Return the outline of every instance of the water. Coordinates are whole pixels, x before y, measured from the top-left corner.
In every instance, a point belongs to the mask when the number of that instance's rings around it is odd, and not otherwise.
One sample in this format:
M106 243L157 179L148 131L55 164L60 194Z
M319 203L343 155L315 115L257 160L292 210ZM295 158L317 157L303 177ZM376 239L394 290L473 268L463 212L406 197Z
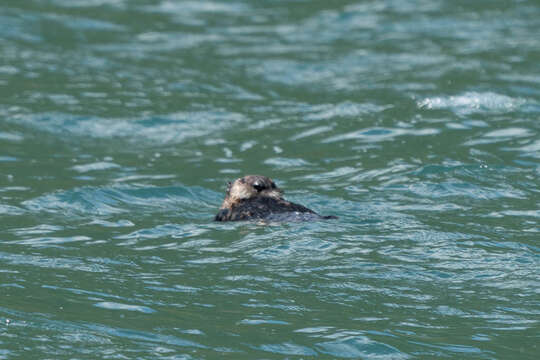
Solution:
M540 6L537 1L252 1L78 0L30 1L2 0L0 14L0 359L323 359L346 358L375 359L539 359L540 282L539 228L540 208ZM271 175L288 198L339 220L301 223L212 223L228 181L249 173Z

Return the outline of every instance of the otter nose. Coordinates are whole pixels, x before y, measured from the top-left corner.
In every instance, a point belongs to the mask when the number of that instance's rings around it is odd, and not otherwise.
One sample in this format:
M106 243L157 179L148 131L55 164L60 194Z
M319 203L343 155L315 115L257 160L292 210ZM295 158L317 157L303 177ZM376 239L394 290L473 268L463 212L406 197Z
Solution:
M263 184L257 181L253 184L253 187L259 192L263 190L265 188Z

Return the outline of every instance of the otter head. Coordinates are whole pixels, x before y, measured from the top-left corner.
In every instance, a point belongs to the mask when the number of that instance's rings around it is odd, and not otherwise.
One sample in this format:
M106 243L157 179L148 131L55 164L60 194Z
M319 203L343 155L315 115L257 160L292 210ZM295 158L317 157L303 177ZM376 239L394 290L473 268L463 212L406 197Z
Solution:
M283 191L277 187L275 183L270 178L259 175L247 175L234 181L233 183L229 183L225 200L221 208L230 207L235 203L243 200L258 197L270 197L278 199L282 198Z

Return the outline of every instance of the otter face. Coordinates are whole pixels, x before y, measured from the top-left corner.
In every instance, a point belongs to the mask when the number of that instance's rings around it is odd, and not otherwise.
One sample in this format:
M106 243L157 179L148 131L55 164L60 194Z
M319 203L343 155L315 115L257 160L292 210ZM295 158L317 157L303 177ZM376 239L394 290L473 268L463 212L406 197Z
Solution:
M277 187L271 179L267 177L259 175L248 175L236 180L231 184L229 186L227 193L227 199L231 202L252 198L259 196L272 197L277 199L281 198L283 191Z

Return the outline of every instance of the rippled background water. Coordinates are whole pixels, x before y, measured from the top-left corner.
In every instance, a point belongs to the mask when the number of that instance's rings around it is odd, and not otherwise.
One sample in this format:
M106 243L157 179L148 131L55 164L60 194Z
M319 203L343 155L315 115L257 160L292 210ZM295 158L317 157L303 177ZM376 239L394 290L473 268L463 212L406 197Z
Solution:
M535 0L513 1L406 0L338 1L1 0L0 13L0 359L305 359L314 358L407 359L539 359L540 318L540 4ZM211 221L223 197L226 182L248 172L271 175L289 198L322 213L340 216L338 221L262 225L253 223L217 224Z

